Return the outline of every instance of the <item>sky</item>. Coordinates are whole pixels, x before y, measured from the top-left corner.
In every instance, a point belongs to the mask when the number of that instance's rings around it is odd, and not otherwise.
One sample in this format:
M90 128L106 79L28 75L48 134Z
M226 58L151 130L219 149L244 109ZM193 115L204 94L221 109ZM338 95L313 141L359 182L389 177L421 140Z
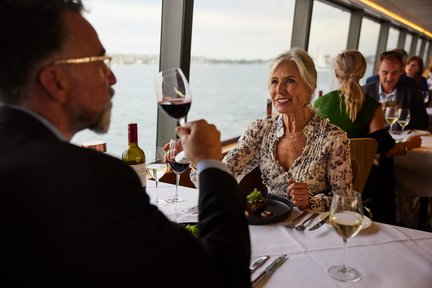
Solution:
M269 59L283 51L290 48L291 38L292 21L294 10L294 0L233 0L229 1L211 0L194 0L194 8L192 50L192 55L220 59ZM90 13L85 16L95 27L103 44L109 53L127 53L158 54L160 42L161 8L162 0L83 0ZM335 55L345 48L349 21L349 14L333 7L317 2L314 12L311 34L310 53L317 56L326 54ZM364 53L372 53L375 48L365 44ZM369 36L376 33L365 33L363 42L370 43Z

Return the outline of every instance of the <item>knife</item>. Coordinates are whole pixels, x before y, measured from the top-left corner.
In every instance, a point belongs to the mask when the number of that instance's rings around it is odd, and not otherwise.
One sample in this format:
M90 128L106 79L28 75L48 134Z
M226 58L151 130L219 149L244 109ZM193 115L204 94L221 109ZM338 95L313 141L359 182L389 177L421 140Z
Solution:
M258 282L263 278L266 276L270 275L276 268L280 266L280 265L287 257L286 253L285 255L280 256L273 261L267 266L264 269L258 276L258 277L254 279L251 283L252 287L255 287Z
M263 265L269 258L269 256L267 255L260 257L251 263L250 267L250 272L252 273L257 269Z
M331 214L327 215L324 219L320 221L309 229L309 231L315 230L322 226L322 225L326 223L330 215Z

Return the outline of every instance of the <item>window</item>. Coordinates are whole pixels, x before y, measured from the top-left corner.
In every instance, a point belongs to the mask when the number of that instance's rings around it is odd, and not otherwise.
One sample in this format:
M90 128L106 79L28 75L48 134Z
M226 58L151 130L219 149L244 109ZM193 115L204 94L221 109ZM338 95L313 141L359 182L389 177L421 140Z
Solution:
M387 42L386 51L388 51L397 48L397 44L399 35L399 30L393 27L390 27Z
M84 142L96 140L107 141L107 153L120 158L122 153L127 147L127 124L133 122L138 123L139 146L146 150L152 148L156 142L156 121L157 107L153 82L153 77L158 73L158 60L160 37L161 9L161 0L142 1L128 0L123 1L107 0L88 0L83 2L89 12L84 15L95 28L101 41L109 54L113 56L113 61L111 67L117 79L117 84L113 86L116 92L113 103L110 128L108 134L98 135L89 130L81 131L74 136L71 142L80 145Z
M350 13L315 0L313 9L308 52L313 59L317 68L318 76L317 91L322 90L324 94L338 88L338 83L334 75L334 60L339 53L346 49L350 19Z
M250 0L224 1L196 0L194 4L194 10L191 55L190 84L193 100L190 112L188 116L188 121L203 118L216 125L221 132L223 141L238 136L257 118L264 118L266 114L266 101L269 96L268 87L269 60L286 50L290 48L292 27L294 11L294 0Z
M428 68L432 64L429 58L427 57L429 56L428 53L429 53L430 41L426 40L425 39L426 43L424 51L424 54L422 56L424 63L424 68Z
M422 44L423 41L426 41L421 38L418 38L417 41L416 47L414 55L420 56L420 51Z
M370 19L365 17L362 22L362 26L360 35L359 44L358 50L362 53L366 60L367 64L365 75L360 81L361 85L365 84L367 78L375 74L376 72L374 65L380 30L380 24Z
M410 54L410 50L412 41L412 35L408 33L406 35L404 49L408 54Z

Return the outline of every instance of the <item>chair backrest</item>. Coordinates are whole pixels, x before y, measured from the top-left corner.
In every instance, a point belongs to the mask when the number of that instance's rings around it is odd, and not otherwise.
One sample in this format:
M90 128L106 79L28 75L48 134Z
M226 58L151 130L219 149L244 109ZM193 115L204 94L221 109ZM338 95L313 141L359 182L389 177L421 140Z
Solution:
M351 158L354 165L352 163L353 171L353 182L354 190L362 193L367 179L375 158L378 146L376 140L372 138L350 138L350 144Z
M239 190L245 195L249 194L250 193L256 188L263 193L267 193L268 192L266 186L262 183L261 174L259 167L257 167L254 169L246 175L245 176L239 183Z

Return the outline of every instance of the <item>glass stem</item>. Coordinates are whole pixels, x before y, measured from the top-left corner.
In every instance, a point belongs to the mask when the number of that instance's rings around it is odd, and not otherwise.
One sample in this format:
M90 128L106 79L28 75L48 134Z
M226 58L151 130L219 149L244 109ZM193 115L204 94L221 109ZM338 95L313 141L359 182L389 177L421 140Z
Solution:
M156 203L160 202L159 201L158 198L158 182L156 179L155 183L156 181L155 187L156 187L155 191L156 197Z
M186 121L185 117L181 117L183 118L180 118L178 122L180 126L185 126Z
M176 184L175 197L173 198L177 199L178 197L178 189L180 178L180 174L177 174L176 172Z
M348 240L347 239L343 239L343 243L344 247L343 252L343 257L342 272L346 272L347 268L346 267L346 256L347 244Z

